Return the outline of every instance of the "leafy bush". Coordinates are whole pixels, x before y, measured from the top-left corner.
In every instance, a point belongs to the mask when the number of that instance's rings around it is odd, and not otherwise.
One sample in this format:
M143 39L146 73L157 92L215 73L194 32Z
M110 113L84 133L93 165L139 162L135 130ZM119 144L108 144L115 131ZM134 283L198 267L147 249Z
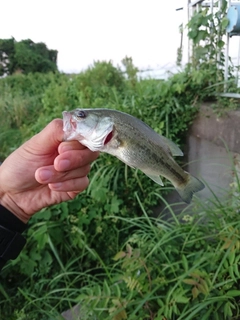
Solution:
M55 83L55 85L67 78L65 75L57 74L42 74L37 73L25 75L18 74L0 79L0 111L1 115L0 120L0 126L1 130L0 135L1 146L0 155L0 162L13 150L32 134L33 125L37 120L43 109L42 102L44 92L51 84ZM39 126L35 132L39 130Z

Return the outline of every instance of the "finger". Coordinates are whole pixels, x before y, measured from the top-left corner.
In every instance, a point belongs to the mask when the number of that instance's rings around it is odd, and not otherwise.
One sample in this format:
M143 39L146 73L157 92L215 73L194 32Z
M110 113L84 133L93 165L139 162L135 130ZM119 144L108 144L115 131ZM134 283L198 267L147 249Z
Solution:
M76 150L81 150L86 149L86 147L82 145L79 141L75 140L71 141L67 141L60 143L59 148L58 146L58 150L59 154L61 154L67 151Z
M86 189L89 183L88 177L86 176L83 177L74 179L72 179L57 183L51 183L48 185L51 190L61 192L73 192L76 194Z
M83 166L74 170L63 172L59 172L54 169L54 166L45 166L37 169L35 173L35 179L36 179L38 183L43 184L56 183L78 178L81 178L85 176L89 173L90 169L90 164ZM74 189L77 190L79 189Z
M77 195L83 191L82 189L81 191L77 191L67 192L69 197L72 199L74 199ZM87 187L84 189L85 190Z
M65 152L57 156L54 161L54 166L55 170L60 172L72 170L86 165L96 160L99 154L98 152L93 152L86 148L84 148L86 149L65 151Z

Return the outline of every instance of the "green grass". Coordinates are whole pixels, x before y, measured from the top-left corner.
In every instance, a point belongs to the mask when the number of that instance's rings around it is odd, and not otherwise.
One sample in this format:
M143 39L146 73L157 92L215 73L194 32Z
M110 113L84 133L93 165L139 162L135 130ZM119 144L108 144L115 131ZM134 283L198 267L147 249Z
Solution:
M59 266L59 272L49 279L43 279L34 285L39 289L34 292L29 291L26 285L18 288L18 294L24 298L25 302L18 312L25 315L27 319L35 319L37 315L44 319L60 319L60 310L67 309L77 304L81 304L81 319L200 319L224 319L238 319L240 315L239 304L240 292L239 288L240 240L240 221L237 211L226 202L222 203L218 198L215 205L208 209L203 205L198 214L186 215L184 212L176 217L172 211L172 217L167 221L160 218L151 218L145 211L139 197L135 194L143 213L141 217L130 218L119 215L107 216L107 220L117 219L125 221L124 228L116 232L129 234L124 244L119 243L119 249L112 258L112 262L106 264L94 249L90 247L81 229L76 230L82 240L84 249L74 253L69 246L72 255L71 260L66 262L62 261L60 253L48 237L48 243ZM86 251L94 258L96 267L82 271L77 269L75 263L84 259ZM5 302L9 297L5 293ZM0 304L5 304L2 298Z

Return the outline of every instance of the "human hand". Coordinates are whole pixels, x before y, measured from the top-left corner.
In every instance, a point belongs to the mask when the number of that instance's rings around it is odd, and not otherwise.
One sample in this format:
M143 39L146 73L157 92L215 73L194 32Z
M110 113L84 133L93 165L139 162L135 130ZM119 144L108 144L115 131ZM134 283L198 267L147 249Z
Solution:
M89 182L87 176L90 170L90 163L97 158L98 153L92 152L77 141L62 142L63 136L63 124L61 119L55 119L50 123L39 133L26 142L16 150L4 161L0 167L0 204L16 215L21 220L26 223L34 213L45 207L72 199L87 187Z

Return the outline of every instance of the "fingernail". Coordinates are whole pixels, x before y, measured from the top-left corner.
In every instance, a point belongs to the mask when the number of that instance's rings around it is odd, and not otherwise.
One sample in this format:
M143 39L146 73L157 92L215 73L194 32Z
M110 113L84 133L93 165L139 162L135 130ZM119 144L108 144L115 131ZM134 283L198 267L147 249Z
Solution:
M39 174L40 178L42 181L46 181L50 179L52 177L52 173L51 171L47 169L44 169L40 171Z
M59 169L63 171L69 169L70 165L70 160L66 159L59 161Z

